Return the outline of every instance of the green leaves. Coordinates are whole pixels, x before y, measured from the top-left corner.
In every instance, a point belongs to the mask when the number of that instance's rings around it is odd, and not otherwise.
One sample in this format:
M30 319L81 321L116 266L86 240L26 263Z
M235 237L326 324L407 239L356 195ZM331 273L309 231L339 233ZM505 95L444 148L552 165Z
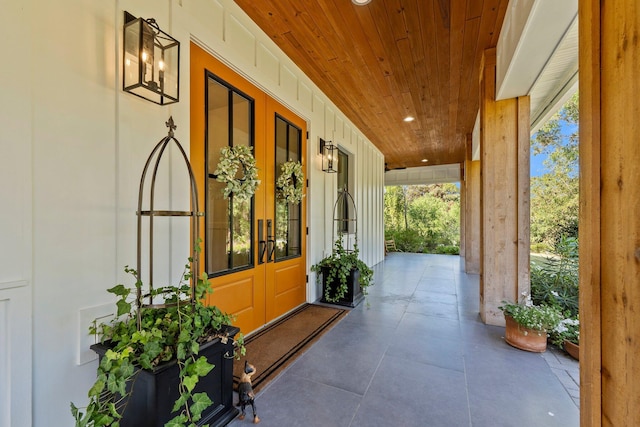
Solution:
M173 407L174 412L180 412L166 425L175 427L196 426L196 422L201 419L202 413L212 402L205 393L194 393L200 379L214 368L203 356L196 358L200 350L200 342L204 342L208 337L220 332L222 325L231 324L231 317L214 306L204 306L203 297L212 291L206 273L197 278L191 274L190 264L186 264L180 283L176 286L167 286L153 291L158 297L178 303L172 307L142 309L139 314L141 323L132 304L126 300L137 291L119 284L107 291L120 298L116 301L117 315L111 323L91 326L93 333L103 336L103 343L109 342L111 347L102 355L98 368L96 380L89 390L89 403L83 412L71 402L70 410L77 427L98 427L103 426L118 427L125 400L135 384L135 376L142 369L151 370L163 362L177 359L179 370L179 385L180 395ZM135 288L142 288L142 283L138 278L137 271L126 266L124 270L135 278ZM195 280L195 303L191 304L191 283ZM245 349L239 344L241 352Z
M97 396L103 391L105 387L105 381L98 379L90 389L88 393L88 397Z
M127 297L130 293L130 289L121 284L119 284L109 289L107 289L107 292L114 294L117 296L122 296Z
M324 290L324 299L329 302L338 302L345 296L348 290L348 281L352 271L359 270L359 284L364 295L366 295L368 286L370 286L373 275L373 271L363 261L358 258L359 250L356 242L352 251L347 251L344 247L340 236L334 244L334 248L332 254L311 267L311 270L317 273L321 272L327 275L324 279L328 285Z
M130 312L132 307L130 302L129 303L124 300L120 300L116 302L117 306L117 317L121 316Z
M302 168L302 164L298 161L289 160L281 165L281 170L276 182L276 188L277 196L289 203L297 205L301 202L304 195L303 191L304 187L304 174Z
M390 186L385 188L384 205L385 239L394 239L399 249L406 252L433 253L443 246L453 247L459 245L460 192L454 183L441 184L401 186Z
M543 305L534 305L528 297L523 303L511 303L504 301L502 306L498 307L507 315L512 317L517 323L526 328L546 332L550 331L556 327L560 321L562 317L559 311L554 307Z
M186 415L182 414L180 414L165 424L165 427L184 427L186 422L188 421L188 419Z
M199 357L195 363L190 364L188 367L188 373L196 375L200 377L206 376L214 367L214 365L207 362L207 359L203 356Z
M130 289L121 284L119 284L114 287L107 290L108 292L121 297L116 303L117 307L117 317L121 316L130 312L131 310L131 304L126 301L126 298L130 295L131 291Z
M246 200L251 198L260 182L257 178L258 172L256 165L256 161L252 153L253 147L241 145L230 147L223 147L221 150L220 160L214 172L217 181L221 182L226 184L223 193L224 198L229 198L232 193L236 201ZM242 170L243 176L239 178L237 177L239 170Z
M183 377L182 382L187 391L190 393L192 392L198 382L199 378L197 375L191 375L189 376Z
M213 403L206 393L195 393L192 398L193 403L190 407L190 412L191 410L193 420L198 421L201 417L202 412L205 410Z

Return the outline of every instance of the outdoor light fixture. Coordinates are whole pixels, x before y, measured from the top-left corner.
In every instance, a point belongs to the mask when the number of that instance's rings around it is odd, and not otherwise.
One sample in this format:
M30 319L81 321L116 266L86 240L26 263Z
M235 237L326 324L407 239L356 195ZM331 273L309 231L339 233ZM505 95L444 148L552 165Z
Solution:
M155 19L149 19L137 18L125 11L123 62L123 90L160 105L165 105L179 102L179 75L180 43L175 39L160 29Z
M320 139L320 152L322 156L322 170L327 173L338 173L338 147L330 141L325 141L322 139Z

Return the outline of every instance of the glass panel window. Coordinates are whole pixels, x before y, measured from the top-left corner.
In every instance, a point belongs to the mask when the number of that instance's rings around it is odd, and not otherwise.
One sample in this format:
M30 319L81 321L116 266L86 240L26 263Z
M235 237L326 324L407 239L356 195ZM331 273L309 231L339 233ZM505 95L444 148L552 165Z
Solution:
M206 224L205 241L205 267L208 274L217 275L253 266L252 247L253 200L235 201L232 194L228 200L223 197L224 184L217 181L214 173L220 158L220 151L223 147L243 145L253 146L253 100L210 74L207 81L206 109L206 122L207 126L206 141L206 158L207 194L205 220Z
M276 261L299 256L301 255L301 204L290 203L276 195L275 200L275 237L276 241L275 256ZM301 129L276 114L275 133L275 182L280 178L282 165L288 161L301 161Z
M337 190L339 194L345 190L349 191L349 158L348 154L339 149L338 156ZM346 201L346 198L338 198L339 202L342 202L336 211L340 213L341 219L349 219L349 205ZM349 233L349 221L340 221L340 233Z

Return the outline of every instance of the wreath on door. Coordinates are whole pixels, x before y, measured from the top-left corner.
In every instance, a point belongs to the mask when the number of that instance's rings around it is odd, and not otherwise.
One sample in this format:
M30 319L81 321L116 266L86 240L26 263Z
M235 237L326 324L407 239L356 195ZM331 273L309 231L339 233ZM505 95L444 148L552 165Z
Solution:
M304 196L303 190L304 188L304 176L302 168L302 164L298 161L289 160L281 165L281 173L276 182L276 186L279 197L290 203L299 204Z
M252 153L253 147L244 145L229 147L222 147L220 159L214 172L215 179L220 182L226 184L223 193L224 198L229 198L232 193L236 201L249 199L253 196L260 181L258 179L258 171L255 158ZM238 177L239 170L242 170L242 176Z

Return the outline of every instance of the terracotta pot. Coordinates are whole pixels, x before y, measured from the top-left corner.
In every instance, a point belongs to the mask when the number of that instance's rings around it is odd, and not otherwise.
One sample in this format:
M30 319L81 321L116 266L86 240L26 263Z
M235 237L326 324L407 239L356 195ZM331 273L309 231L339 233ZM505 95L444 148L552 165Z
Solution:
M572 343L571 341L565 340L564 343L564 348L567 353L573 358L577 360L579 360L579 345Z
M508 344L519 349L532 352L545 352L547 345L547 333L544 331L540 331L522 327L510 316L505 315L506 325L505 339Z

